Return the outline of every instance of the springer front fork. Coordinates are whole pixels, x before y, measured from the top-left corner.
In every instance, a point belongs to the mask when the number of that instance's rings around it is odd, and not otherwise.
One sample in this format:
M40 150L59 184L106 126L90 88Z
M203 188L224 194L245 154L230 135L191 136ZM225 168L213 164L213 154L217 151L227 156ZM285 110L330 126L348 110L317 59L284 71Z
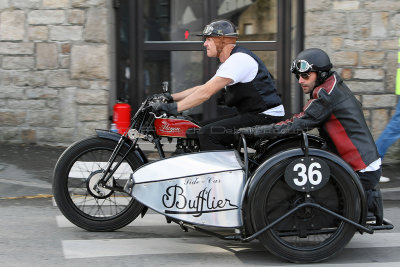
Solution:
M123 155L120 160L116 163L114 167L112 167L117 157L120 153L122 149L123 146L128 147L127 144L126 146L128 140L129 140L127 136L122 135L119 140L116 147L115 148L107 163L106 167L103 171L102 176L98 183L97 182L97 187L101 187L106 188L112 190L119 191L123 192L123 187L115 185L110 186L108 182L113 176L115 172L126 158L131 151L135 148L138 138L134 139L127 150Z
M135 135L135 129L132 134L128 134L129 137L122 135L119 140L111 156L107 163L106 167L103 171L102 176L97 185L99 187L107 188L107 189L124 192L124 188L116 185L110 186L108 182L113 176L115 172L120 166L130 153L136 148L139 137ZM165 158L165 154L162 146L160 138L156 138L152 140L159 154L160 158ZM128 148L126 152L122 156L114 166L114 164L118 155L121 155L121 151L124 146ZM129 140L133 140L131 144L127 144Z

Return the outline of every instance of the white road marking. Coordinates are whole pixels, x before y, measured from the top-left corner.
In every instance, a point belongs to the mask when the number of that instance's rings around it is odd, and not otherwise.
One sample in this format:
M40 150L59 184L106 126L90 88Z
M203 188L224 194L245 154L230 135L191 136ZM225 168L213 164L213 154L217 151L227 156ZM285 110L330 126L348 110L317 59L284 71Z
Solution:
M255 251L260 251L261 248L258 243L243 243L232 241L226 241L215 238L210 242L210 237L191 237L189 238L148 238L126 239L107 239L85 240L63 240L62 245L65 258L82 258L133 255L167 254L200 253L234 253L238 251L248 250ZM400 247L400 233L377 233L372 235L356 235L345 248L362 248L385 247ZM258 245L258 247L253 248L254 244ZM384 266L393 266L389 264Z
M247 247L239 246L234 246L234 248L225 248L217 245L221 242L215 242L215 245L205 244L210 242L210 237L198 237L196 238L149 238L127 239L109 239L87 240L63 240L62 244L65 257L69 259L76 258L83 258L111 256L136 255L165 254L200 253L233 253L240 250L247 249Z

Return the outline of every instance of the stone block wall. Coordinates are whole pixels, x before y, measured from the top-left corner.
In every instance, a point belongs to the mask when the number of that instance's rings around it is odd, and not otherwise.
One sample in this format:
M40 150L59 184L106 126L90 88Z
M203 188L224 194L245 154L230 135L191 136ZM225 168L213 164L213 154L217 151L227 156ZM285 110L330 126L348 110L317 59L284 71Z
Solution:
M324 49L330 56L335 70L342 76L349 87L363 104L364 113L373 136L377 139L389 120L394 111L398 98L395 94L396 77L400 32L400 0L382 0L378 1L368 0L322 0L318 1L306 0L305 48L318 47ZM388 151L400 155L400 141Z
M109 95L112 85L110 81L110 62L112 58L112 38L108 35L112 22L111 1L105 0L0 0L0 141L61 145L67 145L76 140L94 133L93 128L107 128Z
M114 74L114 33L112 1L108 0L0 0L0 141L60 145L67 145L93 133L94 128L107 128L110 97L114 91L113 72ZM306 39L305 48L316 47L324 48L331 57L335 68L344 78L347 83L363 104L365 115L374 137L377 138L393 113L397 99L394 93L397 63L398 41L400 34L400 1L396 0L318 0L306 0Z

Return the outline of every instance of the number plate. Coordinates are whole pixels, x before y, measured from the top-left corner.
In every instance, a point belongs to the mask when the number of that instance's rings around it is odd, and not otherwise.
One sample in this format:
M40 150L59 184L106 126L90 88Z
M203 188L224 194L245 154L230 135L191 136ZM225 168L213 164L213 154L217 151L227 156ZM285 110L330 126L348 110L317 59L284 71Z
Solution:
M330 170L328 165L322 160L318 158L314 157L302 157L304 158L299 158L293 161L286 167L285 172L285 180L288 185L293 189L297 191L308 192L317 190L321 188L328 182L330 175Z

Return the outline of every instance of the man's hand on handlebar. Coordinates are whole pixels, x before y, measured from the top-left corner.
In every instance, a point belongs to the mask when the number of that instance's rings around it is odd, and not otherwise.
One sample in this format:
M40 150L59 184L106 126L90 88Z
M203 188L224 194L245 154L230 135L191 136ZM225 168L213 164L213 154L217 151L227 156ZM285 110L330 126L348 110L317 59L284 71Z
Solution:
M173 103L174 101L173 97L172 96L169 92L164 92L166 93L156 94L154 95L153 98L161 101L162 102L169 103Z
M159 112L163 112L169 115L177 116L179 114L177 110L177 104L176 102L170 103L154 102L156 103L152 103L151 105L154 110Z

